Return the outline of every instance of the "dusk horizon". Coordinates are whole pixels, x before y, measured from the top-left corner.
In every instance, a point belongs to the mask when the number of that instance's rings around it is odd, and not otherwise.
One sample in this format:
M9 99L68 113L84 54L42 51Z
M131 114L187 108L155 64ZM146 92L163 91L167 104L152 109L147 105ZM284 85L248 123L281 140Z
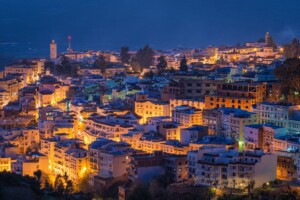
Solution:
M72 47L77 50L87 50L91 49L102 50L119 50L121 46L128 46L135 51L148 43L153 49L171 49L180 47L187 48L204 48L211 45L213 46L242 44L247 41L252 42L264 37L265 32L270 32L277 43L282 44L289 42L300 34L300 25L297 21L297 10L300 6L300 2L295 0L285 4L279 0L272 1L268 0L262 2L258 0L244 2L240 4L238 0L227 1L209 0L200 1L192 0L185 2L174 0L141 2L137 0L130 0L126 1L116 0L107 2L95 0L86 1L83 3L79 0L71 1L42 1L3 0L0 4L0 25L1 29L0 36L0 56L39 57L49 55L48 44L53 38L57 43L59 52L67 51L67 36L72 35Z

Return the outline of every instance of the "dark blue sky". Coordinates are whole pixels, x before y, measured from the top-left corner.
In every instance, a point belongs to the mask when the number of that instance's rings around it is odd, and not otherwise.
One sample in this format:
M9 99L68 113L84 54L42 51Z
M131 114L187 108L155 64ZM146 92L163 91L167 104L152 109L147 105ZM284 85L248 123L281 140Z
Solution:
M48 55L49 43L53 37L58 43L60 50L65 50L67 46L67 35L71 33L73 40L73 48L78 49L118 49L123 45L128 45L134 49L141 47L147 43L157 49L162 49L178 47L204 47L208 45L233 44L255 40L263 36L268 30L278 42L288 42L291 38L300 36L300 0L294 0L174 0L26 0L0 0L0 54L25 56L30 55Z

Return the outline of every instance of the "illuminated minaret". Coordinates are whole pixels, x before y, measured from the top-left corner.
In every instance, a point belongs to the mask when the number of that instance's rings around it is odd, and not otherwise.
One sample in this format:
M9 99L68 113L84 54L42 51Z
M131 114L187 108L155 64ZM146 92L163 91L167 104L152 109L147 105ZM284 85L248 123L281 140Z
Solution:
M57 57L57 43L56 45L55 40L52 40L50 44L50 59L56 59Z
M69 53L73 52L73 51L71 47L71 35L68 35L68 51Z
M269 32L266 32L265 38L265 42L268 46L271 42L271 36Z

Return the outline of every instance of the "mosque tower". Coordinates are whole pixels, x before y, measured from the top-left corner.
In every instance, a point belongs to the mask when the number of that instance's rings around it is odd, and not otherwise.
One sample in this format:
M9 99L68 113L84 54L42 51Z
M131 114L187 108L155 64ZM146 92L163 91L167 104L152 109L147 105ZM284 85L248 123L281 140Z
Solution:
M271 39L272 41L271 36L269 32L266 32L265 39L265 43L268 45L272 44L271 43Z
M56 45L55 40L52 40L50 44L50 59L56 59L57 57L57 43Z

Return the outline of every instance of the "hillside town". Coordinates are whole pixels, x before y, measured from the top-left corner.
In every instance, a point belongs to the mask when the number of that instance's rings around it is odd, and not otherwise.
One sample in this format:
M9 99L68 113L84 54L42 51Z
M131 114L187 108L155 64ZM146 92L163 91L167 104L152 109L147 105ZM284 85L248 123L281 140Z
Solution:
M34 58L20 60L4 67L0 74L0 170L24 176L37 177L42 187L55 188L71 186L72 190L99 195L104 199L108 198L126 200L140 189L146 196L150 190L142 187L148 185L155 199L164 199L162 192L167 191L183 198L187 195L191 196L196 188L211 199L228 195L232 197L238 193L253 196L257 189L272 187L287 187L292 190L300 190L300 88L299 57L291 56L293 50L292 45L298 44L298 56L300 52L299 40L295 40L290 44L279 46L268 31L260 40L229 46L210 46L205 48L191 49L154 50L148 45L138 50L131 50L125 46L119 51L76 51L71 46L71 36L68 37L69 45L65 52L58 52L58 45L53 39L50 43L49 58Z

